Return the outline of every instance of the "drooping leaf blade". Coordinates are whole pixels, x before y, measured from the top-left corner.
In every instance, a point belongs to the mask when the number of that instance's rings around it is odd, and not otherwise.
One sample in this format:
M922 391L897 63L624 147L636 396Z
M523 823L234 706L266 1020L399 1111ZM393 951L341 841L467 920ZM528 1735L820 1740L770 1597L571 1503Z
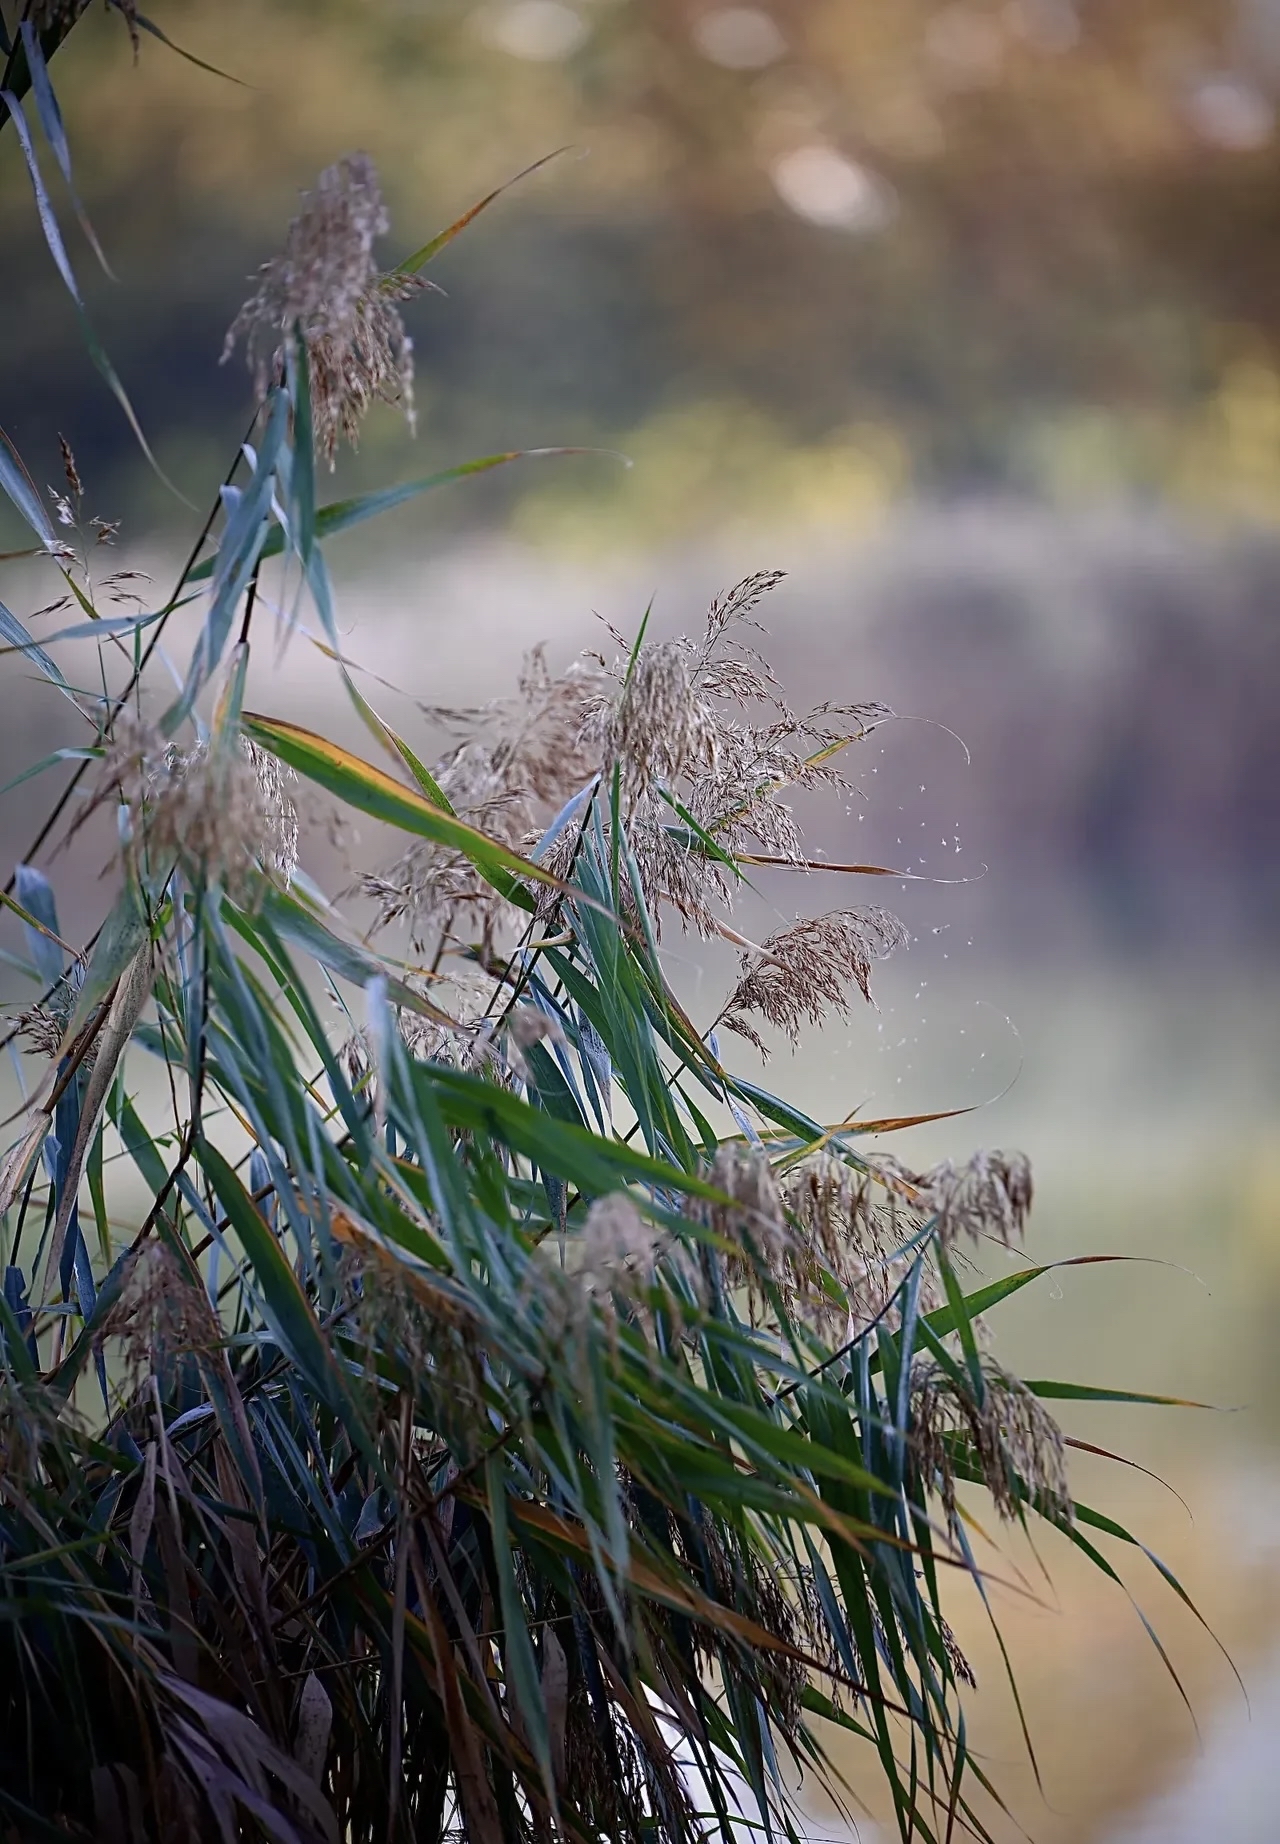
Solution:
M315 515L315 536L318 543L379 516L431 491L521 460L596 454L622 460L613 451L578 447L550 447L508 451L472 460L391 488L375 490L319 508ZM259 554L264 561L282 554L287 540L279 529L270 531ZM204 580L213 574L216 560L206 559L193 567L187 579L190 583Z
M244 730L259 745L354 808L399 829L460 851L509 900L527 910L534 901L516 878L558 886L553 875L359 757L302 726L254 713L245 713Z

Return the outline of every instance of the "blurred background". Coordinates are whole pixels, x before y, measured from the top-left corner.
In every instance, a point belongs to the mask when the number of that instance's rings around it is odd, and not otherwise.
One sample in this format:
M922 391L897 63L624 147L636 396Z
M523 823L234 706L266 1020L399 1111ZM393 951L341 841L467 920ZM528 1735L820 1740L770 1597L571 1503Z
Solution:
M919 883L762 882L745 926L865 898L895 903L913 931L910 953L881 971L879 1007L772 1067L821 1118L977 1109L893 1144L913 1163L982 1144L1026 1147L1039 1174L1029 1251L1038 1261L1110 1252L1131 1263L1058 1269L1004 1310L996 1350L1024 1372L1200 1399L1219 1410L1068 1411L1068 1431L1163 1476L1077 1453L1079 1492L1123 1520L1171 1566L1241 1669L1253 1714L1212 1641L1135 1548L1107 1550L1171 1653L1201 1734L1124 1595L1060 1546L1036 1559L1006 1545L1034 1593L995 1590L1044 1783L1039 1791L983 1610L959 1599L952 1619L981 1680L970 1741L1011 1796L996 1835L1065 1844L1263 1844L1278 1834L1280 1691L1280 997L1275 958L1280 882L1280 0L772 0L766 7L654 0L154 0L157 24L232 83L144 38L136 63L118 17L92 12L54 66L81 193L119 281L70 240L89 311L168 475L204 507L246 425L250 385L240 357L219 366L224 331L318 170L358 147L377 161L391 208L390 264L530 161L569 150L493 206L432 268L441 289L408 307L417 356L418 436L381 410L330 484L333 498L510 447L581 443L626 453L531 461L414 504L330 549L351 656L423 702L472 701L512 689L523 649L546 640L554 664L602 640L597 614L630 633L652 598L657 631L690 629L715 591L762 567L790 573L764 610L771 657L794 700L883 698L905 717L853 752L859 797L814 808L811 838L827 857L913 869ZM54 430L74 446L90 510L123 525L109 564L165 580L199 522L152 474L88 359L11 134L0 141L0 419L39 482L62 482ZM55 698L9 659L0 678L3 775L72 737ZM319 726L351 726L322 659L301 642L254 697ZM671 954L691 1005L713 1014L732 963L678 939ZM0 850L11 863L55 788L51 776L3 794ZM58 590L23 564L5 567L4 600L29 620ZM102 902L55 858L51 871L69 914ZM414 739L428 720L369 681L390 720ZM4 507L0 549L23 542ZM875 1774L841 1756L859 1789Z

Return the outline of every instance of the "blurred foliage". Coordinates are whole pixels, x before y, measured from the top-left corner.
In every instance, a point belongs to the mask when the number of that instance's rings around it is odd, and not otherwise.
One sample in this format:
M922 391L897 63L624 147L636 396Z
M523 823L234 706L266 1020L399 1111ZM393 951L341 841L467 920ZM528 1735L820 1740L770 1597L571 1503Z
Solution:
M449 295L415 309L426 440L436 453L547 440L602 441L635 451L661 480L629 483L627 518L653 536L678 535L709 511L742 503L737 480L717 498L710 448L731 473L750 459L761 497L801 512L834 496L849 517L907 480L927 491L1010 485L1067 497L1138 490L1265 517L1274 498L1280 323L1275 251L1280 12L1272 0L1016 0L999 7L970 0L789 0L765 12L671 0L364 0L229 0L217 15L172 3L159 23L244 83L224 82L144 42L137 63L118 20L94 12L58 57L58 80L90 210L127 292L93 278L94 311L147 426L184 478L200 474L207 429L233 440L238 383L215 365L245 275L273 244L297 189L346 148L364 145L389 176L397 232L410 244L472 194L563 143L580 152L539 175L441 269ZM0 407L18 432L68 425L90 467L124 458L128 433L87 387L73 322L48 265L22 260L0 306ZM23 175L9 162L0 181L0 233L15 254L38 238ZM835 448L854 476L848 501L816 479ZM802 479L775 458L796 450Z

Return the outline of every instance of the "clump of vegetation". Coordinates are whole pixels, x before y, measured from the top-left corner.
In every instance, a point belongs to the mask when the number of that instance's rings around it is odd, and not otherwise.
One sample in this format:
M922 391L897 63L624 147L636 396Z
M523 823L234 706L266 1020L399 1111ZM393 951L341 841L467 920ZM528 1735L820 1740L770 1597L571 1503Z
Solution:
M966 1296L956 1258L961 1238L1016 1242L1032 1201L1026 1162L1015 1154L919 1173L868 1148L895 1121L821 1124L721 1056L715 1022L760 1045L868 997L873 962L902 944L896 921L874 906L811 918L754 945L732 927L734 897L750 865L809 861L788 800L794 788L842 785L842 762L889 713L869 702L796 715L756 649L756 612L775 576L753 576L716 603L694 639L619 648L556 677L536 656L514 699L453 715L454 740L441 760L423 761L358 690L343 655L321 543L407 489L317 508L316 463L353 435L371 400L405 395L409 341L395 306L450 231L383 276L372 263L385 224L373 169L362 157L323 177L232 332L246 332L260 400L246 444L167 600L155 612L107 613L73 539L91 537L75 463L53 513L7 444L0 481L83 618L62 632L99 642L97 690L76 687L17 616L0 608L7 643L79 711L86 730L69 780L27 857L109 807L118 841L115 897L92 941L72 953L46 873L20 864L6 890L40 996L26 995L9 1032L27 1049L31 1087L18 1136L0 1167L0 1812L11 1836L301 1840L596 1838L670 1844L761 1825L801 1838L800 1772L833 1780L824 1739L832 1725L866 1739L877 1754L903 1836L985 1835L962 1715L972 1676L943 1615L942 1579L981 1577L966 1538L960 1490L984 1487L1003 1518L1042 1519L1088 1550L1045 1396L1061 1392L1009 1376L982 1349L981 1319L1041 1271L1024 1267ZM378 762L243 704L251 654L289 637L305 595L372 739ZM305 781L401 835L399 851L362 887L375 907L365 936L307 875L296 798ZM698 1025L673 995L662 967L665 924L737 942L742 972L713 1025ZM174 609L204 594L204 623L177 696L147 670ZM47 104L47 71L28 21L13 50Z

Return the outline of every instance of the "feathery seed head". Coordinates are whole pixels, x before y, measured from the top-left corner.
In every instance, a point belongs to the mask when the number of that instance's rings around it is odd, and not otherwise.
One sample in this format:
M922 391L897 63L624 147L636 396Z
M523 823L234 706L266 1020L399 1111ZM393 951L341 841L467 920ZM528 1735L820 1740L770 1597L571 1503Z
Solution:
M436 1062L464 1070L484 1070L494 1081L511 1084L515 1075L495 1041L492 1022L484 1015L493 989L492 981L468 969L458 969L446 980L428 983L418 976L409 975L406 982L432 1002L429 1014L401 1005L390 1009L400 1039L412 1060ZM375 1099L379 1080L378 1060L367 1029L362 1026L346 1039L338 1052L352 1087Z
M704 1173L707 1183L723 1194L725 1202L689 1201L686 1210L731 1246L727 1256L706 1245L700 1252L705 1276L722 1275L724 1285L731 1289L744 1288L752 1315L765 1309L771 1289L790 1299L794 1297L793 1276L794 1237L788 1224L774 1171L765 1152L738 1142L728 1141L720 1145Z
M812 1644L803 1590L788 1594L788 1578L778 1557L770 1567L749 1544L734 1537L726 1526L704 1513L696 1524L696 1545L688 1546L690 1562L709 1577L716 1601L750 1618L786 1647L806 1650L822 1659L829 1646ZM802 1696L809 1683L809 1671L803 1661L787 1652L761 1649L752 1658L748 1679L756 1694L763 1694L771 1719L783 1736L794 1739L802 1726ZM716 1634L694 1628L693 1643L710 1668L736 1675L739 1667L733 1652L718 1643ZM830 1631L820 1614L818 1630Z
M645 792L656 782L671 785L683 775L716 766L718 735L716 715L707 696L697 683L693 647L687 640L672 640L643 647L631 663L618 662L613 669L622 684L613 699L601 695L588 715L583 734L598 746L604 767L621 764L629 791Z
M873 960L883 959L907 942L907 932L899 920L881 908L869 907L805 919L767 939L760 952L743 953L743 972L723 1011L724 1025L750 1040L767 1056L767 1048L746 1014L754 1014L785 1033L797 1045L802 1023L820 1024L828 1010L847 1018L851 1009L853 987L870 1003L869 979Z
M615 1338L620 1316L645 1326L650 1320L649 1294L659 1285L660 1265L671 1257L679 1261L683 1255L674 1238L647 1220L627 1192L609 1192L593 1201L580 1231L559 1236L563 1265L534 1262L531 1273L538 1278L538 1297L546 1315L545 1324L559 1353L580 1356L587 1347L581 1341L595 1322L601 1323L610 1339ZM667 1289L667 1304L679 1316L679 1295Z
M229 746L201 744L186 754L128 711L120 712L101 768L98 799L120 797L129 810L134 855L146 851L154 870L180 864L190 875L222 885L239 902L252 892L255 866L273 869L287 884L297 864L298 826L296 811L287 790L295 774L241 735Z
M401 404L412 429L414 424L412 343L404 329L398 305L428 285L419 276L380 273L373 255L374 243L390 226L375 167L367 155L357 152L322 172L314 190L303 194L303 209L290 225L283 252L260 268L257 289L240 309L225 338L224 363L242 337L260 399L284 375L285 345L297 325L307 353L316 448L332 465L340 436L355 446L362 418L374 400Z
M784 581L787 573L780 570L755 572L713 600L707 614L704 645L708 652L727 628L737 622L744 622L759 629L760 624L751 619L752 612L764 598Z
M982 1361L983 1388L980 1402L967 1379L962 1386L931 1359L921 1357L914 1365L911 1380L911 1445L925 1483L937 1489L950 1516L956 1516L957 1458L966 1460L977 1469L1001 1517L1012 1519L1029 1499L1046 1516L1069 1523L1072 1509L1063 1436L1052 1416L1024 1384L988 1358Z
M66 438L60 434L59 443L68 489L74 499L78 501L83 497L83 488L73 452Z
M788 1312L821 1331L850 1339L882 1316L893 1323L892 1300L910 1271L913 1260L902 1252L916 1225L900 1222L897 1210L877 1202L872 1178L831 1153L821 1152L777 1175L764 1152L737 1142L725 1142L707 1172L707 1181L732 1200L731 1205L691 1206L699 1218L743 1252L726 1263L725 1280L730 1287L745 1287L753 1310L765 1302L767 1287L774 1289ZM939 1302L931 1277L923 1277L921 1300L926 1311Z
M610 1192L592 1202L583 1229L574 1241L574 1272L586 1294L603 1301L613 1297L634 1298L655 1286L658 1260L664 1239L662 1233L647 1221L626 1192Z
M728 1204L711 1204L709 1212L710 1226L724 1238L750 1250L758 1263L771 1270L790 1253L793 1239L785 1218L778 1184L768 1157L761 1151L733 1140L719 1146L707 1174L708 1182L730 1200Z
M458 1455L478 1451L490 1432L484 1398L484 1359L478 1330L464 1303L443 1287L434 1272L414 1267L390 1251L371 1244L351 1253L341 1278L341 1289L353 1305L349 1320L355 1345L365 1359L365 1382L371 1392L374 1417L385 1412L384 1372L388 1357L414 1388L429 1399L434 1426Z
M46 1057L54 1057L61 1047L66 1028L66 1020L44 1003L37 1004L19 1013L16 1020L17 1032L33 1053Z
M576 664L560 675L550 673L543 648L537 647L525 658L516 696L470 711L432 709L426 714L462 733L462 737L431 769L457 815L516 849L533 849L548 819L588 782L594 765L580 738L585 713L600 678L596 670ZM390 866L361 878L361 891L375 902L379 929L406 920L415 951L430 951L437 941L461 930L478 936L488 951L513 911L460 851L417 840ZM577 839L572 827L556 841L568 867ZM556 873L561 863L554 850L545 862Z
M831 1329L842 1317L841 1334L849 1339L883 1317L891 1328L899 1314L890 1304L909 1273L915 1257L904 1253L917 1228L916 1214L899 1205L876 1181L878 1173L858 1170L846 1160L825 1150L790 1168L782 1182L783 1198L794 1221L819 1316ZM934 1278L926 1273L921 1284L920 1305L925 1312L942 1303ZM835 1281L846 1301L842 1309L821 1282L825 1274Z
M524 1052L540 1043L564 1044L564 1032L557 1019L532 1004L518 1004L511 1011L502 1028L503 1048L513 1074L524 1080L528 1080L528 1067Z
M975 1239L986 1234L995 1237L1007 1246L1022 1236L1032 1203L1033 1189L1030 1162L1024 1154L981 1151L960 1167L947 1160L914 1180L920 1208L937 1218L937 1235L946 1246L963 1234Z
M105 1318L96 1339L99 1348L108 1343L118 1343L129 1388L134 1391L146 1376L162 1371L179 1357L210 1354L222 1348L225 1335L207 1294L170 1248L154 1241L141 1247L131 1259L121 1294Z
M24 1378L7 1365L0 1369L0 1482L10 1503L30 1487L47 1488L50 1475L50 1458L55 1458L69 1468L73 1465L67 1443L68 1423L76 1419L73 1404L65 1407L39 1378Z
M25 1039L33 1052L52 1057L60 1050L78 996L82 988L85 970L85 959L77 956L46 996L16 1016L17 1035ZM96 1057L96 1042L90 1045L79 1067L87 1072Z

